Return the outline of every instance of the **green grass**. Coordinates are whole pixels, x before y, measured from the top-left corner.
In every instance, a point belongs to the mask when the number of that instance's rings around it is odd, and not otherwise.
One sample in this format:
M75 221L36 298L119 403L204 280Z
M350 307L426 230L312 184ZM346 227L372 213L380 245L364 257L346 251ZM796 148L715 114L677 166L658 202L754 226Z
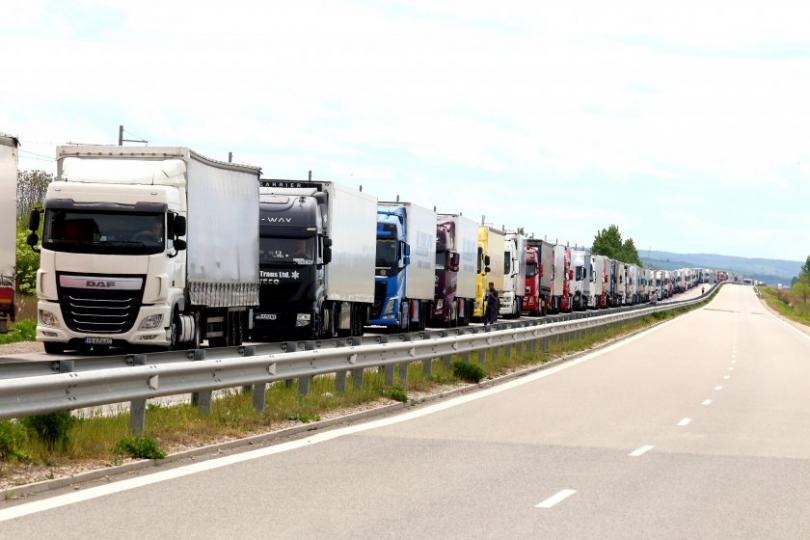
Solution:
M34 341L36 337L36 321L32 320L23 320L11 324L8 333L0 334L0 345L5 344L24 341Z
M767 305L782 315L789 319L806 325L810 325L810 303L803 303L801 298L788 289L779 290L772 287L759 287L760 296L766 301Z
M14 425L7 434L6 460L0 462L0 478L22 461L50 466L90 460L119 463L122 455L139 456L156 455L161 451L171 452L184 447L199 446L270 430L284 422L306 423L319 420L324 414L384 398L406 402L409 393L430 391L439 385L457 384L463 381L496 377L520 368L547 362L563 355L588 349L605 341L674 317L692 308L684 308L674 311L654 314L639 320L601 328L576 336L549 338L545 347L539 341L533 353L525 344L514 348L509 356L500 349L471 354L469 364L456 354L447 365L439 358L431 360L431 376L426 375L422 362L410 362L407 368L407 379L401 378L399 369L394 369L394 380L391 386L385 386L384 369L366 369L361 384L355 388L352 377L347 377L345 393L337 392L333 375L316 376L311 380L309 393L303 397L299 396L297 384L286 384L283 380L267 386L265 410L255 411L250 393L232 392L214 401L209 414L205 415L189 404L174 406L148 406L145 437L155 443L129 438L129 416L126 411L110 416L93 415L76 418L67 426L63 444L52 444L28 420ZM21 435L19 425L26 430Z

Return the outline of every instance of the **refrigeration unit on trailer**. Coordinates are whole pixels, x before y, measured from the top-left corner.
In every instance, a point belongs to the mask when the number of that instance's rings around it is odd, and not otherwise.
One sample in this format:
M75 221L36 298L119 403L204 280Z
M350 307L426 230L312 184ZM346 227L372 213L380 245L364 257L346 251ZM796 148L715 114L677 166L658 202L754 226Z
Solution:
M525 258L525 236L515 232L507 232L504 239L504 247L503 267L504 273L503 288L500 294L500 315L510 318L518 318L523 310L526 277Z
M297 335L310 337L359 336L368 320L374 300L378 204L376 197L329 181L261 179L260 186L260 263L261 286L260 305L255 313L253 334L262 337ZM397 270L405 266L407 253L401 244L397 244L383 266L390 263Z
M0 333L8 332L8 323L14 321L16 313L15 294L16 236L16 192L18 169L18 138L0 133Z
M432 322L441 326L467 325L471 321L476 296L477 278L478 236L478 223L459 214L438 214L436 232L435 283Z
M431 314L431 306L434 298L437 224L437 217L434 211L406 202L380 202L377 211L375 295L369 324L398 328L403 331L424 329Z
M484 303L486 291L489 283L493 283L500 294L504 276L502 260L505 242L505 235L503 231L486 225L480 225L478 231L478 269L475 304L473 317L479 320L483 319L485 307Z
M37 339L44 342L46 352L114 346L156 346L174 348L197 348L205 338L211 346L240 345L249 327L249 310L259 303L258 249L258 188L260 168L216 161L182 147L138 147L73 145L57 147L57 178L46 191L40 265L37 275L38 312ZM31 212L29 244L36 249L40 212Z
M551 309L551 288L553 279L554 261L554 245L544 240L529 237L526 241L527 248L534 250L534 256L537 264L535 276L530 276L527 267L527 286L524 298L524 310L531 314L538 315L546 315Z
M553 276L551 288L552 304L552 313L572 311L571 284L574 276L571 266L571 251L570 247L559 244L554 246L554 253Z

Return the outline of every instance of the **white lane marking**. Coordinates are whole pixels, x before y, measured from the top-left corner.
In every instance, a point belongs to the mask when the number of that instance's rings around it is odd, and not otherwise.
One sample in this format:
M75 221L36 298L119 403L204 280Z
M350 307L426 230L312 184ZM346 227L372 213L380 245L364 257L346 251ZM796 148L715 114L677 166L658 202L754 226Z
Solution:
M731 362L732 364L736 364L736 360L732 360Z
M717 385L719 386L715 386L714 389L716 391L721 391L723 388L723 386Z
M726 380L730 379L732 377L729 375L725 375L723 378Z
M707 406L711 404L713 400L711 399L706 399L700 404L706 406Z
M733 371L734 369L734 367L730 367L726 369L729 371Z
M537 508L548 509L553 507L567 498L575 494L577 490L571 489L564 489L534 506Z
M454 398L398 415L318 433L306 438L200 462L143 476L128 479L23 504L0 510L0 522L12 519L158 483L294 450L346 436L412 420L507 391L553 375L614 351L662 329L671 324L702 311L696 310L679 317L675 318L626 339L562 364L489 388Z
M690 424L691 422L691 418L685 417L686 418L682 418L677 424L677 426L686 426Z
M628 456L633 457L638 457L646 453L654 448L654 446L652 445L644 445L634 450L628 454Z

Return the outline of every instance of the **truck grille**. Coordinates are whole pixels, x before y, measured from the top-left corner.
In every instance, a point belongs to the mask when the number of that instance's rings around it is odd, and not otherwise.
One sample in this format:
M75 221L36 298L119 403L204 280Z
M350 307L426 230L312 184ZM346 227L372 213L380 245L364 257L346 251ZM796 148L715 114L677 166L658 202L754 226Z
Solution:
M60 292L60 304L63 317L67 326L74 331L90 333L120 333L130 331L137 318L141 302L142 291L116 290L99 290L62 288Z

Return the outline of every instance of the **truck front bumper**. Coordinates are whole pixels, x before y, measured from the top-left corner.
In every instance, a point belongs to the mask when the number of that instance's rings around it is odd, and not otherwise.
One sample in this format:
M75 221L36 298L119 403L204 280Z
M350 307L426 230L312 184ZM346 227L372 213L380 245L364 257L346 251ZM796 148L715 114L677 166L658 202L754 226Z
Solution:
M63 343L70 346L93 345L136 345L165 347L171 344L170 324L171 320L170 309L168 305L141 306L137 318L130 331L119 333L95 333L77 332L67 327L59 303L40 300L37 304L37 317L36 337L37 341L46 342ZM157 327L151 328L141 328L146 322L146 318L161 316Z

